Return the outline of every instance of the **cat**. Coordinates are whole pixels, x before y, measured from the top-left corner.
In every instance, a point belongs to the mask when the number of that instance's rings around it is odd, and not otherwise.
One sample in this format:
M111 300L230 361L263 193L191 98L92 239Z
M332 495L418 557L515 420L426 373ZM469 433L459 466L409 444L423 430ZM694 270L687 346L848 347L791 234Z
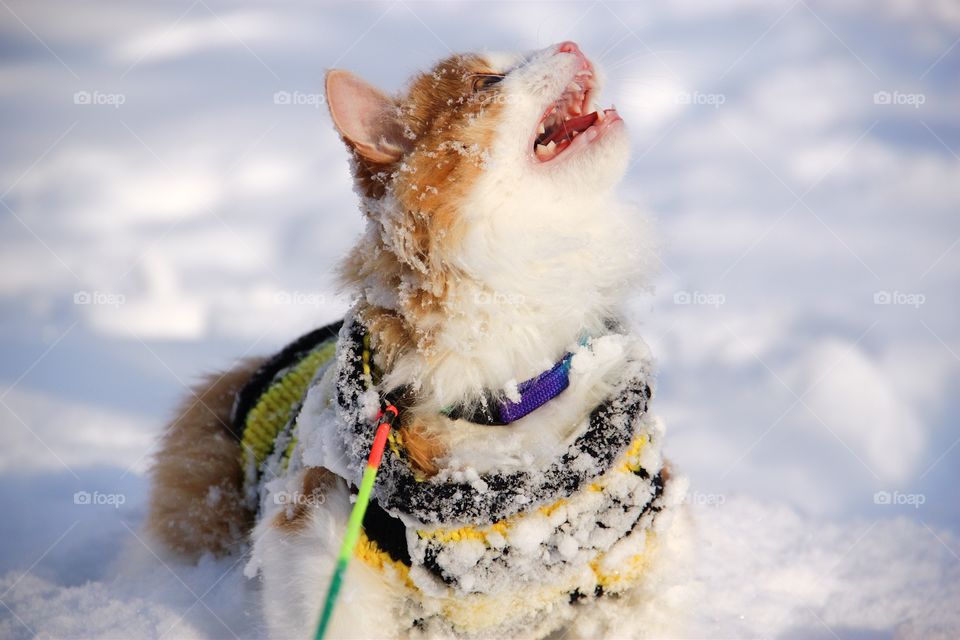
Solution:
M663 427L648 411L654 378L647 346L626 328L625 303L649 278L657 258L652 231L637 212L614 193L629 163L629 136L617 109L595 107L602 83L599 70L574 42L565 42L525 54L456 54L414 77L407 90L394 97L343 69L327 72L325 97L334 124L348 150L366 229L340 268L340 280L355 302L344 322L309 334L269 360L256 358L199 386L165 434L154 467L148 529L162 544L190 558L251 548L248 575L262 577L265 618L271 637L307 637L313 634L379 409L389 399L401 412L330 630L330 637L543 637L558 630L596 636L613 633L631 594L649 590L656 558L686 487L660 456Z

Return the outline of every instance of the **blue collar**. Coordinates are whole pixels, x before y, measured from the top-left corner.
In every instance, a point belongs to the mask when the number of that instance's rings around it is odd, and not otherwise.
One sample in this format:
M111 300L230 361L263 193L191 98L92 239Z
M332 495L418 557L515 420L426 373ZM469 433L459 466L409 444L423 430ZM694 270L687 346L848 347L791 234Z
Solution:
M479 403L475 408L467 409L462 405L443 410L444 415L452 419L461 419L484 425L497 426L507 425L524 417L558 396L569 386L569 374L573 353L566 353L563 358L549 369L517 385L517 400L513 400L500 393L485 391ZM580 341L580 346L586 346L588 339L585 335Z

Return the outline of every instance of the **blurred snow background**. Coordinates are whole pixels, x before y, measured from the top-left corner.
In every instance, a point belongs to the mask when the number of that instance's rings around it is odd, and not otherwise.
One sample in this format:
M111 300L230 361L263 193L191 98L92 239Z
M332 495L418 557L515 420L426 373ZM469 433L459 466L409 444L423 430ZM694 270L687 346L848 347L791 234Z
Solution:
M571 38L608 72L604 103L615 102L630 127L636 153L622 190L655 215L666 243L655 296L636 298L636 321L662 364L656 409L669 424L668 453L692 481L691 504L704 537L701 586L707 622L692 633L715 637L960 637L960 445L960 305L956 294L960 269L960 5L944 0L593 2L387 3L63 1L0 0L0 426L0 637L93 636L235 637L259 633L256 600L232 559L189 568L158 559L138 539L151 445L187 384L248 354L268 352L345 310L328 275L360 229L344 152L333 132L320 94L324 69L344 66L389 89L450 51L528 49ZM105 504L75 504L75 492L85 492Z

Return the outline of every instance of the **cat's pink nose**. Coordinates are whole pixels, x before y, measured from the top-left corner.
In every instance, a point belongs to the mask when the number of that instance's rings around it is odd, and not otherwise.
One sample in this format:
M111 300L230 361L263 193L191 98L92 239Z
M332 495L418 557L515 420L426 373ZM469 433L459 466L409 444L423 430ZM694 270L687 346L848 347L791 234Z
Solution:
M576 43L572 41L567 41L560 43L557 47L557 53L569 53L577 56L583 69L590 69L591 67L589 60L587 58Z

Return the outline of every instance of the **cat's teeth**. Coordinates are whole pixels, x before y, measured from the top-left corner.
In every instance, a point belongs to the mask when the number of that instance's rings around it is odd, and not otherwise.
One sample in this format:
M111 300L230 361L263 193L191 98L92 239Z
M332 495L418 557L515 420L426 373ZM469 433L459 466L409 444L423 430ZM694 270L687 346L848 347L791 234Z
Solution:
M597 122L602 122L605 116L605 113L603 109L599 109L596 113L597 113Z
M550 141L547 145L537 144L535 148L535 152L538 158L543 159L547 159L551 157L555 154L556 144L554 141Z
M537 133L539 134L537 135L541 135L545 133L545 126L543 121L539 125Z

